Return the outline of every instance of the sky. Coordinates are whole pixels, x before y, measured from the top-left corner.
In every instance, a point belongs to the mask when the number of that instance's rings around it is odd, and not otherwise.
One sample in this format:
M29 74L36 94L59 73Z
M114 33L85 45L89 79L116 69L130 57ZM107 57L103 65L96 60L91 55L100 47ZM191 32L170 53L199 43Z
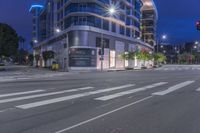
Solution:
M195 26L195 22L200 19L200 10L199 6L200 2L199 0L154 0L158 10L158 25L157 29L158 33L158 37L161 37L164 33L165 35L166 33L167 37L166 43L181 44L185 42L197 41L199 40L200 42L200 31L197 31ZM32 21L32 17L30 13L28 11L32 3L43 3L44 0L0 0L0 23L6 23L12 26L16 30L18 34L26 38L26 43L29 44L31 39Z

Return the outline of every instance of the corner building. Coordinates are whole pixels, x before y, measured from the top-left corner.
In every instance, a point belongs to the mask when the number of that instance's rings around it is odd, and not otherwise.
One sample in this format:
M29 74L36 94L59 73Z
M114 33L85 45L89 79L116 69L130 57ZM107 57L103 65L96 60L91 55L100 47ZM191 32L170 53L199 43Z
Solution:
M136 59L133 61L125 61L121 59L119 55L126 52L139 50L144 49L151 51L153 50L153 46L143 41L142 42L141 21L143 1L139 0L47 0L43 6L37 21L39 21L38 40L34 47L34 55L42 55L42 52L49 50L55 51L55 60L60 64L61 68L66 65L67 51L68 50L67 46L69 45L69 65L70 69L100 69L101 65L99 50L101 49L102 39L103 37L104 51L103 69L122 69L126 67L140 67L142 64L142 62ZM113 16L109 16L108 12L108 8L112 6L116 7L116 12ZM41 57L39 63L42 66L44 63ZM60 29L60 33L56 32L56 29ZM31 11L35 10L33 6L30 10ZM149 0L149 2L154 2L151 0Z

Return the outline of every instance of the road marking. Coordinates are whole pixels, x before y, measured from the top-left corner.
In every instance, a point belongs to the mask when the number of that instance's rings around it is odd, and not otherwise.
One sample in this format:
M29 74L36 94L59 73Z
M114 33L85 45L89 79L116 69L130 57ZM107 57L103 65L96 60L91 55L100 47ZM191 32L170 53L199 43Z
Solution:
M134 105L145 101L152 98L154 96L151 96L144 98L135 102L131 103L116 109L103 114L97 116L87 120L74 125L61 130L54 133L62 133L73 129L81 126L96 120L101 118L112 114L121 110L125 109Z
M150 85L135 89L122 92L110 95L97 98L94 99L96 100L105 101L113 99L119 97L131 94L138 92L147 90L148 89L154 88L162 85L167 84L167 82L159 82L161 83L157 83Z
M44 92L46 90L35 90L33 91L20 92L12 93L4 94L0 95L0 98L12 96L22 95L26 94L30 94L40 92Z
M135 85L133 84L127 84L129 85L125 85L117 87L110 88L101 90L93 91L82 93L77 94L63 97L51 99L49 100L45 100L37 102L35 102L27 104L16 106L18 108L24 109L28 109L41 106L47 105L60 102L74 99L83 97L93 95L102 93L107 92L108 92L121 89L131 87Z
M0 110L0 113L2 113L16 109L17 108L6 108L8 109Z
M41 97L54 95L66 93L79 91L84 90L86 90L94 88L95 87L83 87L85 88L80 88L68 90L61 91L55 92L45 93L43 94L33 95L20 97L7 99L0 100L0 103L5 103L18 101L23 100L35 98Z
M171 87L166 90L158 92L152 93L152 95L157 95L162 96L177 90L184 87L189 85L193 83L194 82L196 81L187 81L182 83L181 83Z
M198 89L195 90L199 92L200 90L200 89L199 87Z

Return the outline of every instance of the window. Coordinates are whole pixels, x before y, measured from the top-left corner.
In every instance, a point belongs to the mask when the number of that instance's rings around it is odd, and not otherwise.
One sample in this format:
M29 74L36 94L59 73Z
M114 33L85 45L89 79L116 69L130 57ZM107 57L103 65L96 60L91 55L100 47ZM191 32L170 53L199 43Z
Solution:
M116 24L112 22L112 32L116 32Z
M123 35L124 35L125 31L125 30L124 26L121 26L120 24L120 34Z

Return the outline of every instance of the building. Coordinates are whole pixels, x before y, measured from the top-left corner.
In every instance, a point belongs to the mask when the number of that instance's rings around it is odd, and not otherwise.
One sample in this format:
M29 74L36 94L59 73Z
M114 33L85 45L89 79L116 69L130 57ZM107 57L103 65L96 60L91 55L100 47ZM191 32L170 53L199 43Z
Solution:
M156 32L158 16L157 10L155 5L154 2L147 0L143 0L142 12L142 16L141 20L142 24L141 28L142 34L142 40L147 43L151 45L151 46L155 46L156 44Z
M32 5L29 11L30 12L34 15L33 16L32 23L33 23L32 30L32 38L34 42L38 42L36 41L39 40L40 34L39 36L40 30L39 32L40 29L39 24L40 26L39 21L41 19L39 19L41 11L42 11L44 7L42 6L44 5Z
M103 62L103 69L122 69L126 67L139 67L144 64L142 62L137 60L133 61L125 61L121 59L119 55L126 52L130 51L134 51L142 49L146 49L152 52L153 48L152 43L148 43L141 40L142 35L141 28L141 20L142 12L147 13L141 10L147 8L141 8L147 4L155 5L152 0L121 0L123 1L115 0L89 0L85 1L81 0L47 0L39 15L39 27L37 40L34 47L34 55L40 55L40 66L44 64L41 56L42 52L46 51L51 50L55 52L55 61L60 64L61 68L65 68L69 64L70 69L99 69L102 67L101 63ZM114 13L112 14L109 13L110 9L112 9ZM102 58L101 53L105 53L104 54L103 58ZM156 13L156 8L152 8ZM29 10L33 12L34 8Z
M195 56L195 58L198 58L198 64L200 61L200 43L196 41L197 42L189 42L181 44L171 44L159 45L158 52L161 53L165 54L167 58L167 61L166 62L170 64L175 64L179 63L178 56L184 54L190 54Z

